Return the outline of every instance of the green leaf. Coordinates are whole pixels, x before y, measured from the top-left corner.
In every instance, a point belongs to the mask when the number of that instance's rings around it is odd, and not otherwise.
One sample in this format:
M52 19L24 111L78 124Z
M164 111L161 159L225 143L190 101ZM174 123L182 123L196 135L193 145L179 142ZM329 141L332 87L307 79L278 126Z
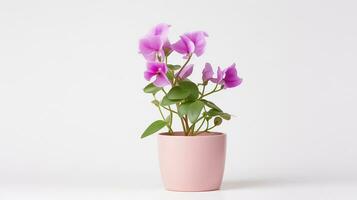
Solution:
M221 113L219 114L223 119L228 120L232 119L231 118L231 115L227 113Z
M213 116L217 116L222 112L218 110L211 108L213 109L210 109L207 113L208 115L212 117Z
M159 87L156 86L152 83L149 84L142 90L146 93L150 93L154 94L161 90L163 88Z
M164 96L161 102L161 106L166 106L174 104L178 102L180 101L178 100L179 101L175 100L171 100L166 97L168 96Z
M195 123L199 116L204 106L204 103L203 102L198 100L194 102L189 105L187 115L191 123Z
M174 72L172 70L168 70L166 74L167 78L172 82L174 78Z
M183 104L179 105L178 109L178 113L180 117L183 117L184 114L185 116L188 112L190 105L192 102L184 102L186 103L181 103Z
M181 66L180 65L176 65L168 64L167 67L172 70L177 70L181 68Z
M203 99L200 100L203 101L207 107L212 108L221 112L223 111L217 106L217 105L210 101Z
M187 100L192 101L196 100L198 98L199 94L199 90L196 84L191 81L187 80L183 80L185 81L180 81L179 84L180 87L187 91L189 91L189 95L187 96Z
M222 118L220 117L215 117L214 120L214 125L217 126L221 124L222 122Z
M162 120L158 120L149 125L141 136L141 138L147 137L148 136L158 131L167 125L167 122Z
M222 112L218 110L211 108L213 109L210 109L207 113L207 115L212 116L210 117L215 116L219 116L226 120L230 120L231 119L231 115L227 113Z
M166 95L169 100L182 100L189 96L190 95L190 91L183 88L179 86L174 86L168 93L167 95Z

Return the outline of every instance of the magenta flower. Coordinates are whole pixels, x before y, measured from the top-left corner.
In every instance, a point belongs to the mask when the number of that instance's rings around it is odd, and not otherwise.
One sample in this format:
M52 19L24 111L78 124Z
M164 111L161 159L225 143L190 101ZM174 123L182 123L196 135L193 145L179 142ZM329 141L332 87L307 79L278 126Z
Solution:
M181 79L185 79L192 74L193 70L193 66L195 65L191 64L184 67L180 73L180 74L177 75L176 73L176 75Z
M219 67L218 67L217 71L217 75L214 79L213 76L213 72L212 67L210 63L206 63L205 67L202 73L202 78L204 82L209 81L209 80L213 82L224 86L224 88L232 88L237 86L241 84L242 80L240 77L238 77L236 68L234 63L229 67L223 70Z
M160 36L164 42L167 40L169 31L170 25L164 23L160 23L162 24L159 24L152 28L148 34L150 36Z
M212 67L210 63L207 63L206 62L205 67L202 72L202 78L203 82L206 82L212 79L213 77L214 72L213 71Z
M225 70L225 75L223 79L223 82L224 88L232 88L237 86L241 84L242 82L242 80L239 76L238 78L237 71L235 65L235 63L234 62L231 66L226 69Z
M195 48L194 44L187 36L183 35L179 37L181 38L181 39L172 45L173 50L181 54L184 54L185 56L186 57L192 53L193 53Z
M164 58L164 49L171 49L170 44L168 40L168 33L170 25L164 24L158 24L158 25L151 29L150 31L144 38L140 39L139 44L139 52L144 56L147 61L156 61L157 56L162 56L160 57Z
M193 53L196 54L197 57L201 56L204 52L206 44L205 36L206 37L208 37L208 34L202 31L197 31L195 32L187 33L181 36L180 35L180 40L173 44L172 45L172 49L181 54L184 54L185 57L189 57L188 56Z
M147 70L144 72L144 76L147 81L150 81L152 77L156 76L156 80L152 83L156 86L159 87L163 87L170 84L170 82L167 77L166 74L168 69L165 63L152 62L148 62L150 63L147 63Z
M202 55L203 54L205 50L206 42L205 37L208 37L208 34L206 32L202 31L197 31L195 32L194 32L186 34L188 38L190 38L193 43L195 44L195 48L194 52L198 57Z

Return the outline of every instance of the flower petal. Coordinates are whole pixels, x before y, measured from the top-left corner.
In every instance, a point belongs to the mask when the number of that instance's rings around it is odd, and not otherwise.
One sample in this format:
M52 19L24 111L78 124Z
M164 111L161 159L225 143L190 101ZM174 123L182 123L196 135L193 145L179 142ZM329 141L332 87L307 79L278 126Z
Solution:
M150 53L142 54L147 61L152 62L156 61L157 52L156 54L156 52L152 52Z
M204 53L206 44L205 36L206 38L208 35L208 34L202 31L197 31L195 32L187 33L186 36L194 43L195 47L194 53L199 57L200 56Z
M217 77L212 79L212 82L219 84L222 84L223 76L225 72L225 70L222 71L220 67L218 67L217 72Z
M149 71L153 73L157 73L159 71L159 67L158 63L154 62L148 62L147 65L147 71Z
M172 45L173 50L181 54L187 55L193 52L194 52L195 46L194 44L187 36L183 35L179 37L181 38L181 39Z
M226 69L225 74L225 80L229 80L236 79L237 77L237 71L235 67L235 64L232 64L231 66Z
M242 79L239 78L235 80L225 81L224 82L224 88L232 88L238 86L242 83Z
M139 47L140 53L150 53L154 51L158 52L162 47L163 46L163 42L161 41L160 36L150 36L140 39L139 43Z
M238 78L237 71L235 65L235 63L234 62L231 66L226 69L225 74L224 81L223 79L224 84L224 88L230 88L235 87L241 84L242 82L242 80L239 76Z
M181 36L181 37L185 44L187 49L187 54L189 54L193 52L194 52L195 48L195 46L194 42L189 39L189 38L185 36Z
M169 30L170 26L170 25L163 23L161 23L157 25L151 29L148 35L155 36L160 36L164 41L167 40Z
M180 40L175 43L171 45L173 49L174 50L179 53L182 54L186 54L187 52L186 46L184 42L181 40Z
M158 63L160 68L161 72L165 74L167 73L168 69L167 65L164 63Z
M181 78L179 79L185 79L192 74L193 70L193 66L195 65L191 64L186 66L185 65L185 69L184 67L178 76Z
M206 63L205 66L205 67L202 72L202 79L204 82L208 81L212 79L214 73L212 67L210 63Z
M157 73L161 72L166 73L167 71L167 67L165 63L155 62L148 62L147 65L147 71L149 71L153 73Z
M168 40L167 39L163 45L164 54L167 55L168 55L173 51L171 45L170 41Z
M144 74L144 78L148 81L150 81L153 76L155 76L155 73L149 72L150 71L145 71Z
M159 73L158 75L157 73L156 80L152 83L156 86L159 87L163 87L170 84L170 83L168 79L164 73Z
M170 50L169 45L168 38L167 40L170 25L163 23L161 23L152 28L146 36L139 41L139 52L144 56L147 61L155 61L157 55L161 55L163 59L164 55L163 53L164 51L163 49L165 45L166 52Z

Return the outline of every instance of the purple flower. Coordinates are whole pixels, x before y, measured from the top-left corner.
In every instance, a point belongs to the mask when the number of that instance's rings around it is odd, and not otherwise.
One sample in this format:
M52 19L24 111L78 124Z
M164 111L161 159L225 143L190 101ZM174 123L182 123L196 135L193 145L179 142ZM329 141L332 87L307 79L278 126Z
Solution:
M203 54L205 49L206 43L205 37L208 37L208 34L202 31L197 31L195 32L187 33L181 36L180 35L180 40L173 44L172 45L173 50L174 50L179 53L184 55L186 57L193 53L198 57L202 55Z
M167 37L168 37L168 33L170 25L164 24L158 24L158 25L151 29L149 33L139 41L139 52L144 56L146 60L151 61L156 61L157 56L160 55L163 59L164 57L164 49L166 49L170 48L170 44Z
M159 55L163 55L162 45L163 46L161 39L157 36L149 36L144 38L139 41L139 45L140 53L144 56L147 61L155 61L158 54Z
M239 76L238 78L237 71L235 65L235 63L234 62L231 66L226 69L225 70L225 75L223 79L224 88L232 88L237 86L241 84L242 82L242 80Z
M170 84L170 82L167 77L166 74L168 69L165 63L152 62L148 62L150 63L147 63L147 70L144 72L144 76L147 81L150 81L152 77L156 76L156 80L152 83L156 86L159 87L163 87Z
M194 52L198 57L202 55L203 54L205 49L206 43L205 37L208 37L208 34L206 32L200 31L195 31L197 32L188 33L186 34L188 38L190 38L193 43L195 44L195 48Z
M202 78L203 82L206 82L212 79L213 77L214 72L213 71L212 67L210 63L207 63L206 62L205 67L202 72Z
M169 31L170 25L164 23L160 23L162 24L159 24L152 28L148 34L148 36L160 36L164 42L167 40Z
M226 70L221 70L221 69L219 66L217 70L217 74L216 78L212 78L211 81L214 83L223 84L223 77L225 73Z
M210 63L206 63L205 67L202 73L202 78L204 82L209 81L209 80L213 82L224 86L224 88L232 88L237 86L241 84L242 80L240 77L238 77L235 63L234 63L229 67L223 70L219 67L218 67L217 71L217 75L214 79L213 76L213 72L212 67Z
M183 54L187 57L189 54L193 53L195 48L194 43L185 35L183 35L179 37L181 38L181 39L172 45L173 50L181 54Z
M193 66L195 65L191 64L186 66L185 66L180 73L179 75L178 73L178 77L181 79L185 79L192 74L193 70Z

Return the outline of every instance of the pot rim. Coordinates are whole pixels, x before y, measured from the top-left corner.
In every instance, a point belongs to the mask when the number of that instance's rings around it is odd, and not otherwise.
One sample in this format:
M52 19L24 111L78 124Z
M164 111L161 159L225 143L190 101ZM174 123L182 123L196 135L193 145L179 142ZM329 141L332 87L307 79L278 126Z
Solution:
M225 133L219 132L203 132L206 133L211 133L208 135L199 135L193 136L177 135L169 135L169 133L167 132L163 132L158 134L158 137L171 138L180 138L193 139L195 138L200 139L204 138L221 137L225 137L226 135ZM183 133L183 131L175 131L172 133Z

